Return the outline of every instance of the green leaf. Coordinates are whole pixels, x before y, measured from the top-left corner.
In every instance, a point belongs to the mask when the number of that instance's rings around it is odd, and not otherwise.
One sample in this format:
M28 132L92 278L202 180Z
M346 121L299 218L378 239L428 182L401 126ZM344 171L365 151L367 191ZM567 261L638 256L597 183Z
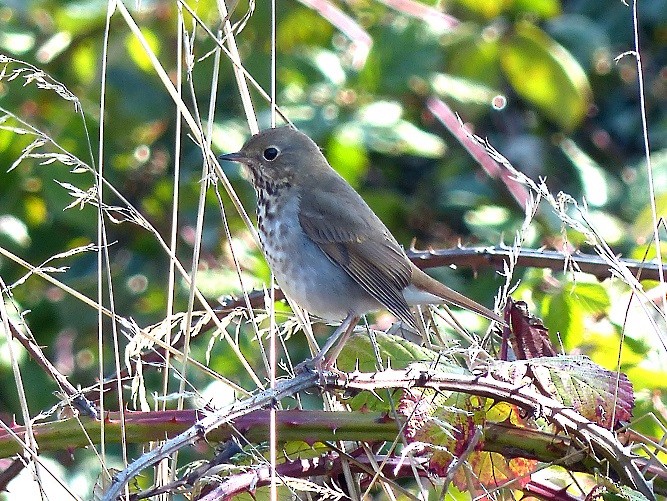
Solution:
M359 138L368 150L390 155L412 155L430 158L441 158L447 149L445 143L439 136L425 131L417 127L410 122L401 118L404 110L400 103L391 101L377 101L360 109L357 115L357 119L343 126L348 136Z
M353 129L343 127L338 129L329 142L324 152L331 165L335 168L338 173L342 176L355 188L359 188L360 184L368 169L369 162L367 151L364 146L362 135Z
M561 11L561 4L559 0L514 0L513 11L523 13L529 12L542 18L550 18L558 15Z
M609 371L591 361L587 356L559 356L535 358L525 361L497 363L494 370L501 376L517 382L526 377L531 377L533 384L546 395L572 408L588 419L604 427L615 426L620 421L628 421L632 416L634 401L633 387L626 374Z
M584 317L588 314L597 314L607 311L611 305L611 301L606 290L601 284L594 282L577 282L565 284L559 292L552 295L545 303L546 307L545 324L551 333L559 333L566 352L578 346L583 342L584 330ZM557 350L561 348L556 344Z
M487 106L491 103L494 97L500 94L500 91L492 89L491 87L475 82L473 80L463 77L458 77L443 73L434 73L430 79L430 83L433 90L437 95L442 96L450 97L462 103L470 103Z
M508 12L519 14L529 13L540 18L548 18L558 15L561 11L560 0L462 0L458 0L458 3L464 6L468 10L486 18L491 19Z
M637 388L641 388L647 391L653 390L663 392L667 389L667 370L656 365L655 363L652 368L649 364L643 364L628 369L627 372L629 378Z
M609 188L613 178L589 155L571 139L564 139L559 145L561 149L572 163L577 170L581 179L581 185L588 204L595 207L601 207L607 204L609 200Z
M412 363L418 361L432 361L438 357L438 353L434 351L395 335L378 332L375 336L378 344L380 357L385 367L390 367L394 369L403 369ZM337 360L338 368L349 373L357 368L362 371L371 371L376 370L376 359L369 335L365 331L353 334L346 343Z
M568 130L575 128L585 117L592 99L592 91L585 72L571 54L539 28L527 22L517 23L514 33L504 43L504 49L501 53L501 65L510 82L518 94L541 110L546 116Z
M457 0L457 2L468 10L486 18L491 19L506 11L512 2L511 0Z
M544 316L546 326L550 332L557 351L561 352L561 342L564 346L565 350L578 346L583 340L583 324L582 313L576 302L571 301L570 296L562 291L552 296L545 303L548 312ZM553 336L558 333L558 341Z
M449 372L463 373L467 371L461 367L451 363L434 351L395 335L378 332L375 335L379 350L379 355L385 368L402 369L420 362L425 362L429 367L433 367L433 361L438 359L438 366ZM337 359L338 368L346 372L351 372L357 369L364 371L372 371L377 370L376 358L369 334L365 331L353 334L347 342ZM359 409L388 412L394 408L390 403L389 399L395 398L393 394L384 391L377 394L366 392L360 393L344 401L353 410Z
M472 24L463 25L453 33L444 38L446 60L445 65L445 71L449 74L493 88L498 88L502 81L499 62L500 46L497 37L483 37L479 26Z
M130 58L139 68L148 73L153 72L153 65L149 57L143 47L140 40L135 36L131 34L128 34L125 41L126 49ZM158 56L160 55L162 42L157 34L152 30L144 27L141 32L152 51Z
M647 205L639 214L631 226L633 235L637 239L643 239L652 237L653 233L653 223L652 210L650 205ZM667 193L657 195L655 201L656 213L658 217L664 216L667 212Z
M572 295L573 299L587 311L598 314L607 310L611 305L611 301L606 289L602 284L594 282L577 282L568 284L565 288L564 292Z

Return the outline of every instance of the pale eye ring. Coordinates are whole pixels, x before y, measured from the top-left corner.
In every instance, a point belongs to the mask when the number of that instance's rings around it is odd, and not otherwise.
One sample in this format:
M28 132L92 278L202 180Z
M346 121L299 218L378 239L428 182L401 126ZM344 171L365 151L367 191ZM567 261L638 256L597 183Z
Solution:
M264 159L268 161L272 161L279 156L280 151L278 148L274 146L270 146L264 150L263 155Z

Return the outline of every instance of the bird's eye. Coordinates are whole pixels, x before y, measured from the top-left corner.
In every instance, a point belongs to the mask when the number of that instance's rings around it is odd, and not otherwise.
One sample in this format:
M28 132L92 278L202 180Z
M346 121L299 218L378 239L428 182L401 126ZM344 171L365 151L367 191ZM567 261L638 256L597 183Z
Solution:
M267 148L263 151L263 156L265 160L269 161L273 161L279 155L280 151L276 147L272 146Z

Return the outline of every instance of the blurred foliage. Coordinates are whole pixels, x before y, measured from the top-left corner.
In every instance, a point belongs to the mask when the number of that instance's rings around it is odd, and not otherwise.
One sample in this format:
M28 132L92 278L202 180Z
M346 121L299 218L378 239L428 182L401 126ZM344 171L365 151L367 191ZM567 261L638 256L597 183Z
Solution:
M295 124L320 144L333 165L354 185L405 246L415 237L419 245L451 246L460 241L494 245L520 228L525 216L500 181L490 179L425 107L425 99L434 94L447 102L472 128L532 179L545 178L552 192L565 191L578 200L585 196L593 218L616 253L639 258L655 256L644 152L636 60L630 55L615 57L634 48L631 9L620 1L574 0L448 0L437 5L462 22L449 31L371 1L337 3L372 37L373 45L363 66L353 44L314 11L294 1L283 1L278 12L278 103ZM106 66L103 149L104 177L169 240L177 111L135 37L117 13L112 17L104 67L106 4L95 0L10 0L0 7L0 52L35 66L66 86L80 101L88 131L71 101L22 77L7 78L21 63L0 64L0 105L91 165L97 165L102 71ZM568 352L584 352L611 370L619 362L639 390L665 391L664 363L655 363L663 353L644 325L629 323L620 349L628 292L621 284L535 270L519 270L516 297L527 301ZM89 173L71 172L67 166L26 159L7 172L34 138L3 128L0 132L0 245L36 266L61 253L96 241L97 211L89 205L64 210L73 200L56 180L87 190L94 184ZM11 292L46 355L76 384L89 385L97 376L97 312L34 275ZM168 260L153 236L135 224L107 224L116 311L144 325L161 321L166 312ZM640 3L639 25L646 111L659 216L667 213L667 56L664 0ZM202 288L211 297L240 292L216 198L209 193L202 248ZM177 3L145 0L130 8L145 36L172 79L176 79ZM187 269L191 261L202 156L189 137L182 138L178 254ZM213 148L224 153L236 149L248 135L230 63L223 58L217 90ZM246 70L267 90L270 76L269 2L260 2L237 41ZM211 90L214 45L201 28L195 29L193 74L182 78L185 100L205 114ZM259 288L271 275L224 194L235 251L244 267L246 285ZM587 252L586 241L546 209L539 211L524 244L560 248L564 237ZM87 296L96 298L96 253L86 252L48 262L68 269L54 276ZM444 270L439 274L458 290L489 305L501 281L494 270L478 270L476 279L469 273ZM26 360L27 385L50 390L27 393L32 411L44 410L54 403L53 384ZM211 346L211 368L241 384L251 384L221 340ZM254 193L236 165L223 166L249 212L254 211ZM214 0L202 0L192 7L214 32L219 22ZM0 393L0 410L11 415L19 410L13 384L4 384ZM27 271L2 256L0 274L6 285L18 281ZM258 362L256 343L245 326L241 331L241 349ZM294 361L307 355L300 335L288 340ZM253 91L262 127L269 125L269 106ZM209 338L193 345L193 357L204 361ZM174 310L186 309L188 294L181 282ZM13 377L5 356L1 359L0 376L6 381ZM107 373L112 371L111 342L105 342ZM240 19L248 4L240 0L231 19ZM647 393L640 401L644 413L652 409ZM107 189L108 204L123 205ZM194 27L191 16L185 12L185 29ZM13 117L2 125L21 127ZM196 388L200 374L190 375ZM656 433L644 420L645 432Z

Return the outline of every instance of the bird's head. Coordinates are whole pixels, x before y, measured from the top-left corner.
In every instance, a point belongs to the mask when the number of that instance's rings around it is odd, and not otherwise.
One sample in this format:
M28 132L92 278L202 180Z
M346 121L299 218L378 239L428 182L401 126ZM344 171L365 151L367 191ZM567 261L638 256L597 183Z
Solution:
M246 166L251 173L253 184L258 188L262 188L268 185L291 186L298 184L300 179L307 179L311 176L317 175L318 170L330 168L317 145L306 135L291 127L287 126L263 131L253 136L238 152L220 155L218 159L239 162Z

